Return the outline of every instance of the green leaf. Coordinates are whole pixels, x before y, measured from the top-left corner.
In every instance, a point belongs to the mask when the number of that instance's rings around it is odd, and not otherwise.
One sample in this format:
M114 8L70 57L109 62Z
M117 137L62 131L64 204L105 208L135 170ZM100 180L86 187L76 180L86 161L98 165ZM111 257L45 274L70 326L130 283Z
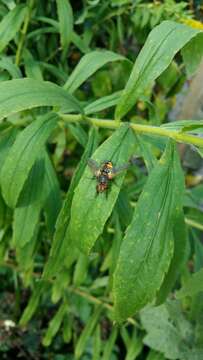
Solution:
M88 256L81 253L79 256L77 263L75 267L73 278L73 284L78 287L79 286L83 283L87 275L89 260Z
M79 88L80 85L84 82L100 68L106 64L110 62L121 60L127 60L122 56L113 52L105 50L95 50L83 56L82 58L68 79L64 86L65 90L66 88L70 94L74 93L75 90Z
M173 256L168 272L165 277L164 281L157 295L157 303L158 305L164 302L172 289L182 269L186 262L187 258L187 245L188 237L187 230L184 219L184 214L180 207L180 209L176 210L177 212L176 218L173 231L174 241L174 252Z
M69 0L63 1L65 0L56 0L57 5L57 9L59 21L60 39L61 45L64 52L64 56L67 53L68 47L71 40L73 28L73 13Z
M150 33L144 46L140 52L135 62L132 72L122 95L116 109L115 118L121 118L133 107L138 99L143 93L164 70L168 67L176 53L194 37L202 31L194 29L183 24L172 22L174 21L163 21L160 25L156 26Z
M110 95L105 96L87 105L84 109L84 113L87 115L102 111L106 109L114 106L117 104L122 93L122 91L118 91Z
M21 78L22 76L21 72L17 65L14 64L11 58L6 56L2 56L0 59L0 68L5 70L10 74L12 78Z
M37 157L38 157L51 133L56 126L57 122L57 116L54 114L48 114L39 118L24 129L19 135L10 150L0 174L1 183L2 191L5 200L10 207L15 207L19 196L23 186L34 163Z
M115 345L115 343L118 333L118 328L114 326L114 328L112 330L108 340L106 342L104 348L103 354L101 358L101 360L109 360L111 357L112 352L113 354L113 349Z
M34 165L31 171L19 198L18 205L15 209L14 213L13 230L13 242L14 246L22 247L32 239L35 230L38 223L39 218L41 209L42 209L44 197L44 193L42 190L44 174L44 163L43 159L38 159Z
M146 360L165 360L165 359L164 355L156 351L152 350L150 350L150 353L148 355Z
M55 170L47 152L45 152L45 169L44 184L45 200L44 207L47 226L50 233L53 234L55 229L55 226L58 215L61 208L62 202L61 196L60 187Z
M183 354L187 349L185 342L179 329L175 325L170 317L170 315L167 307L164 303L163 305L156 307L152 307L141 310L141 321L142 325L147 332L147 334L143 340L144 344L155 350L159 351L163 353L167 359L184 359Z
M49 323L49 326L42 341L42 342L44 346L48 346L51 344L52 340L57 333L60 327L63 320L64 316L67 311L67 304L65 303L63 303L59 308L58 310L52 319Z
M183 48L181 52L182 52L183 58L186 68L187 75L190 76L194 74L198 67L201 61L203 54L203 38L202 34L199 34Z
M97 307L87 322L86 325L79 338L75 348L75 359L79 359L83 353L85 349L87 342L92 334L97 323L102 310L101 307Z
M0 23L0 49L1 53L2 51L7 45L16 35L16 34L19 30L25 17L25 16L27 9L24 5L18 5L6 15Z
M125 360L134 360L138 357L142 350L143 346L142 340L137 334L137 329L134 329L133 333L128 345Z
M99 360L101 359L100 354L102 346L101 333L100 328L100 324L98 324L95 331L94 335L93 344L94 344L93 347L93 355L92 353L93 357L92 360Z
M23 56L24 60L25 72L27 77L30 78L35 79L41 81L43 80L43 78L41 70L39 64L33 57L30 51L26 49L25 48Z
M140 309L153 300L164 279L164 275L168 270L173 253L173 239L172 232L175 218L174 214L177 203L182 195L183 181L183 176L177 152L173 143L169 143L164 154L158 164L151 172L141 195L136 205L132 222L127 229L126 234L123 240L114 277L114 286L115 318L119 321L125 320L129 316L133 315Z
M77 101L63 89L57 85L47 81L42 81L31 79L18 79L14 80L11 80L0 83L0 120L9 115L23 110L41 106L57 106L62 108L65 107L67 111L72 111L81 112L81 109Z
M71 218L69 228L69 235L71 239L82 252L88 254L99 236L102 232L104 226L112 211L124 179L125 173L124 171L117 177L116 181L117 185L113 184L108 194L108 198L107 199L104 192L96 196L96 181L91 179L92 173L88 165L75 191L71 211ZM114 132L112 136L105 141L95 152L92 158L99 164L108 159L112 161L115 166L127 163L134 149L135 137L128 125L124 125Z
M47 288L43 282L41 281L36 283L34 289L32 290L32 294L28 304L23 312L23 313L20 319L19 325L21 326L25 326L29 321L33 315L37 308L39 304L43 291L45 291Z
M75 187L77 186L87 164L87 160L90 158L98 143L98 139L97 132L95 128L91 128L87 145L80 161L76 170L74 174L61 210L58 217L56 225L56 230L54 236L53 243L50 252L49 258L44 270L44 274L43 275L45 278L51 276L56 273L60 270L64 263L64 253L67 253L67 249L68 245L66 239L66 233L70 219L70 215L71 205ZM73 245L70 254L74 257Z
M181 290L176 293L176 297L180 299L186 297L186 296L190 296L191 297L200 292L203 291L203 268L198 271L199 272L194 273L191 277L185 284Z
M0 133L0 169L2 169L4 163L10 149L10 148L14 142L16 137L18 133L18 129L10 126Z
M145 162L148 172L150 173L151 171L157 163L157 160L153 153L152 148L144 139L141 135L136 135L137 140L140 150Z

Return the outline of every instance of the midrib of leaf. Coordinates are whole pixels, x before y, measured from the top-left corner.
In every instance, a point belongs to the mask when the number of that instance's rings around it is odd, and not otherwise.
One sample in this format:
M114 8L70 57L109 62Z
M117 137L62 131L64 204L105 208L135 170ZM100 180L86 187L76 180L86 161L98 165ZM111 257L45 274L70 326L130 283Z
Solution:
M18 161L15 166L13 173L14 174L16 173L16 169L17 169L19 165L19 161L20 162L23 155L23 153L27 148L28 147L31 145L33 138L35 138L45 124L47 124L46 120L37 130L31 137L29 142L27 143L26 144L24 148L22 149L21 154L18 160ZM10 199L11 185L13 181L14 176L10 179L8 189L9 195L9 197Z

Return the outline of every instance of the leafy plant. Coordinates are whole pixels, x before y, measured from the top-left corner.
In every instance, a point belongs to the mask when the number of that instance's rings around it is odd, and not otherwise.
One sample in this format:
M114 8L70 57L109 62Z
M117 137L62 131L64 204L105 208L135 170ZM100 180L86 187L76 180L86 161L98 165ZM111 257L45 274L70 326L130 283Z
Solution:
M187 76L195 72L202 58L203 33L200 26L196 28L182 19L192 19L192 13L183 2L168 1L163 3L137 1L86 1L82 7L79 2L61 1L29 1L3 1L0 5L0 81L0 187L0 273L2 278L0 302L4 303L5 294L14 292L15 300L8 301L8 312L2 308L2 335L5 340L0 350L9 359L17 347L21 357L69 359L179 359L201 359L203 354L202 321L202 282L203 250L201 241L203 185L188 188L184 180L189 170L182 166L178 143L188 144L202 157L203 151L202 120L169 121L168 113ZM97 194L98 172L94 175L88 164L90 158L100 166L107 161L112 162L114 168L124 167L113 180L108 178L108 190ZM6 327L8 315L13 321L11 328ZM125 28L127 16L133 21ZM136 39L134 33L135 27L140 29ZM133 37L132 43L127 46L126 41ZM32 329L36 329L38 336L34 337ZM13 337L13 343L9 341L8 335ZM27 335L20 340L22 332Z

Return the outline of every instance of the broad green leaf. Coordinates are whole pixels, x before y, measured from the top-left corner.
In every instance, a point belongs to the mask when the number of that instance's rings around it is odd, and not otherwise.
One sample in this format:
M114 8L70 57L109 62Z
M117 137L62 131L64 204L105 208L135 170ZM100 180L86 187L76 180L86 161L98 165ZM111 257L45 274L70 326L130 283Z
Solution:
M47 226L50 233L53 234L55 229L55 226L58 215L61 208L62 202L59 183L57 177L56 172L51 161L46 151L45 153L45 168L44 185L45 199L44 208Z
M23 110L41 106L57 106L62 108L65 107L67 111L72 111L81 112L81 109L77 101L62 88L50 82L44 81L40 81L32 79L19 79L7 81L0 83L0 120L9 115Z
M0 59L0 68L6 70L10 74L12 78L21 78L22 76L21 72L17 65L13 63L12 59L11 58L6 56L2 56Z
M59 308L55 315L54 316L49 323L49 326L42 341L42 342L44 346L48 346L51 344L52 340L57 333L60 327L63 320L64 316L67 311L67 304L64 302Z
M180 207L177 211L177 213L173 231L174 243L174 252L172 260L168 271L166 275L163 283L157 295L157 300L156 302L158 305L164 302L172 289L182 269L186 262L187 258L187 242L188 240L187 235L187 231L186 226L184 220L184 214Z
M173 238L172 234L175 217L174 215L177 204L182 196L183 176L178 157L174 144L169 142L165 152L158 164L154 168L149 175L148 180L136 205L132 222L127 229L126 234L123 240L114 277L114 287L115 317L119 322L136 313L140 309L153 300L164 279L165 274L168 270L173 253Z
M194 74L198 67L201 61L203 54L203 35L201 34L199 34L183 48L181 52L182 52L183 58L186 68L187 75L190 76Z
M85 327L82 332L79 338L75 348L75 359L80 359L80 358L84 351L90 336L91 336L97 323L102 310L101 307L97 307L87 322Z
M72 179L71 183L62 207L58 217L56 225L56 229L48 261L45 267L43 275L45 278L51 276L56 273L61 269L61 264L63 267L64 261L64 256L67 252L66 233L70 219L70 215L71 205L75 187L77 186L87 164L87 160L90 158L98 143L98 137L95 128L91 128L87 145L80 161ZM71 250L71 255L72 253L74 259L74 252L75 251Z
M116 109L115 117L119 119L123 117L135 104L138 99L143 93L164 70L168 67L176 53L183 47L193 38L202 31L189 27L183 24L172 22L174 21L163 21L160 25L156 26L150 33L144 46L140 52L136 60L131 74Z
M38 223L40 214L44 201L44 192L42 191L44 178L44 162L42 157L41 159L37 160L32 169L24 186L19 198L18 205L15 209L14 213L13 228L13 243L15 247L23 247L26 243L30 242L33 236Z
M191 297L200 292L203 291L203 268L197 272L193 274L192 274L191 278L187 281L181 290L176 293L176 297L181 299L187 296L189 296Z
M110 95L105 96L87 105L84 109L84 113L87 115L105 110L106 109L114 106L117 104L122 93L122 91L118 91Z
M39 118L24 129L19 135L10 150L0 174L1 183L2 191L4 197L7 203L10 207L15 207L19 196L23 186L34 163L37 157L39 157L40 153L42 150L46 141L57 124L57 116L54 114L48 114Z
M141 310L141 321L142 325L147 332L147 334L143 340L144 344L157 351L159 351L164 354L167 359L184 359L183 354L187 349L184 338L182 338L182 335L178 327L176 327L170 316L167 306L164 304L157 307L151 307Z
M24 5L16 5L14 9L8 12L8 13L3 19L0 23L0 51L2 51L7 45L16 35L16 34L19 30L25 17L25 16L27 9Z
M79 88L80 85L84 82L100 68L106 64L110 62L121 60L127 60L123 56L107 50L95 50L83 56L82 58L68 79L64 86L65 90L66 88L70 94L74 93L75 90Z
M73 29L73 21L74 21L73 17L73 13L69 0L63 1L65 0L56 0L57 5L57 9L59 21L60 39L61 45L65 55L68 49L69 43L70 43Z
M96 195L96 181L91 179L92 173L88 165L75 191L72 204L71 213L71 218L69 228L69 235L71 239L82 252L88 254L99 236L102 232L104 226L112 211L124 179L125 171L122 172L116 179L117 186L113 183L108 193L108 197L103 193ZM134 135L128 125L123 125L96 150L92 157L99 164L108 159L112 161L115 167L127 163L134 149L135 139Z

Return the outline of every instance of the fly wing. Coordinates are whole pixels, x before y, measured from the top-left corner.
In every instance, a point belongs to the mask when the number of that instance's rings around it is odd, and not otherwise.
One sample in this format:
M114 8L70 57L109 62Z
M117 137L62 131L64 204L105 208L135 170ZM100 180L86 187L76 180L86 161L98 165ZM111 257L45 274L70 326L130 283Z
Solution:
M135 160L138 158L134 156L135 157L130 158L130 159L127 163L122 165L118 167L113 167L112 171L109 177L112 178L113 178L118 175L122 172L126 170L130 167L135 164Z
M92 159L88 159L88 165L95 176L98 176L100 173L100 167L96 161Z

